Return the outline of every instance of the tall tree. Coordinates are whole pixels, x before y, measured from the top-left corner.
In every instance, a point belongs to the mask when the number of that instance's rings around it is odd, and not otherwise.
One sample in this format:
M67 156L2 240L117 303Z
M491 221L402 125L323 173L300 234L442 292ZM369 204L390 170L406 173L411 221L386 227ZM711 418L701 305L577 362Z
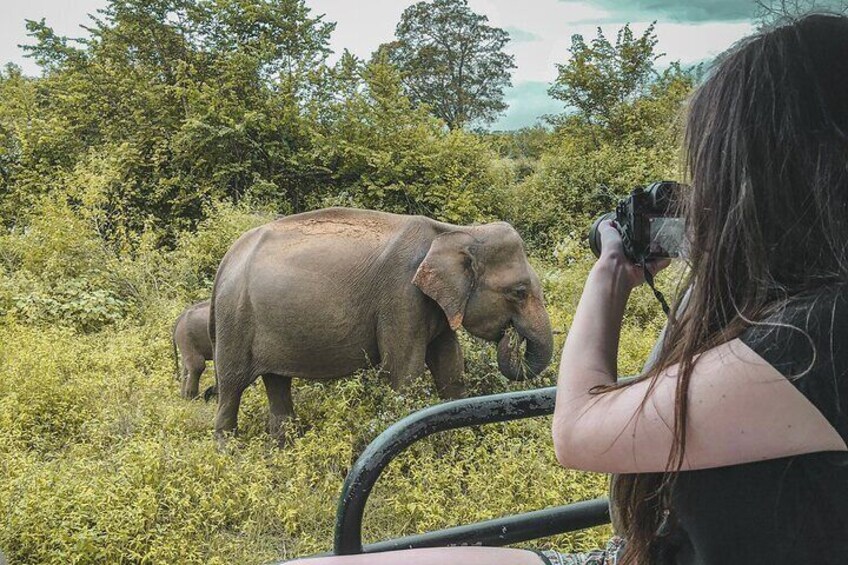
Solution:
M613 125L615 110L619 105L634 100L646 92L649 86L656 77L655 62L662 54L656 52L657 37L654 32L654 24L650 25L641 36L636 36L627 24L617 32L615 43L611 43L600 27L596 38L587 43L581 34L573 35L570 50L571 57L567 63L557 65L558 75L548 92L550 96L566 103L586 124L606 127Z
M204 204L214 199L258 198L276 203L279 209L303 209L309 193L322 186L312 150L312 114L317 98L330 96L324 86L329 39L334 25L311 13L304 0L109 0L80 41L57 36L44 22L27 22L34 44L25 49L45 70L34 97L32 119L26 120L0 112L0 126L21 140L9 154L18 161L2 166L10 172L7 191L0 190L0 210L34 196L65 181L67 174L101 178L99 184L87 181L79 185L102 187L102 206L109 232L133 232L147 225L180 227L201 219ZM20 82L12 72L0 84L5 92Z
M406 93L415 104L427 104L433 114L445 121L451 130L475 123L491 123L507 106L504 101L504 89L511 86L510 70L515 68L514 57L504 52L504 48L509 41L509 35L505 30L487 25L488 18L472 11L465 0L434 0L419 2L406 8L396 29L396 41L381 46L379 51L401 70Z

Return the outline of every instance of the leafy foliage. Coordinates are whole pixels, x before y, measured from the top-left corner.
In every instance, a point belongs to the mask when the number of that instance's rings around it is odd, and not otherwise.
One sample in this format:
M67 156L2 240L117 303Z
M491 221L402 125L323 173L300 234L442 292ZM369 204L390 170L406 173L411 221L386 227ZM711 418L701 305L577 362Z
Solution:
M580 34L572 35L569 61L565 64L557 64L558 75L548 92L551 96L564 102L577 111L573 116L590 126L595 126L612 136L622 133L628 129L622 123L622 112L618 111L622 106L646 95L655 78L655 61L663 55L655 52L657 40L652 23L641 36L635 37L628 24L617 33L615 43L610 42L599 27L597 37L588 43Z
M421 379L407 395L394 394L376 371L332 383L297 382L290 445L279 451L264 430L267 405L261 389L247 391L241 408L241 437L219 452L210 438L214 406L180 400L172 374L171 325L185 305L208 297L219 259L240 234L279 215L338 204L425 215L460 224L506 218L520 229L542 279L557 340L566 333L592 259L581 238L587 223L633 185L675 175L677 114L695 78L678 67L656 72L653 33L636 39L625 27L614 46L600 36L559 78L558 92L598 98L588 119L576 105L547 127L494 135L450 127L409 90L410 69L395 65L387 48L366 63L346 52L334 66L326 64L332 24L311 13L303 0L110 0L80 41L57 36L44 22L29 22L33 55L45 71L34 79L9 65L0 73L0 350L0 548L15 563L259 563L327 550L330 545L335 500L347 470L367 443L396 419L436 401L429 378ZM366 536L374 540L602 495L607 485L603 476L563 471L554 461L547 420L452 432L421 443L390 467L371 499ZM408 34L435 25L468 56L475 77L448 123L455 127L485 120L499 111L512 60L500 52L505 37L459 1L437 0L428 20L419 5L411 7ZM622 373L636 373L664 320L649 290L636 290L628 307L619 362ZM478 394L553 384L552 370L533 383L511 384L499 374L493 348L463 334L468 388ZM564 551L601 545L610 531L601 528L545 540ZM460 55L429 51L432 70L446 70ZM487 92L482 109L468 107L468 92ZM659 280L666 295L673 291L674 273ZM481 36L497 48L490 53L480 47Z
M404 85L410 99L417 104L425 104L452 129L460 128L475 122L490 123L507 107L503 100L505 88L511 86L510 70L515 68L514 57L502 51L509 40L509 34L504 30L487 25L488 18L472 11L465 0L432 0L418 2L404 10L396 30L396 41L383 45L380 50L403 72Z
M44 95L27 92L32 113L8 112L5 126L25 149L15 164L16 175L8 176L7 209L30 202L29 187L46 176L61 184L65 174L99 173L104 160L108 160L110 179L100 202L114 231L138 231L149 221L163 228L180 228L200 219L204 205L224 198L236 201L246 197L277 201L281 208L303 209L303 200L316 185L310 133L312 99L323 94L328 38L334 26L311 16L301 0L285 0L271 3L260 0L159 0L152 2L113 0L100 15L87 38L74 47L41 22L29 22L28 27L36 42L29 51L48 71L36 88ZM4 75L0 89L26 89L28 81L13 70Z
M57 326L37 326L10 321L0 326L0 489L0 546L13 562L262 563L326 550L331 545L334 504L345 474L363 447L387 426L412 411L437 402L431 381L424 377L404 396L392 392L383 376L373 372L331 383L296 382L294 402L299 415L289 429L290 443L280 451L265 433L266 400L260 386L245 394L240 422L242 433L225 452L216 450L209 431L215 405L180 400L171 369L169 327L185 299L159 299L160 313L140 323L122 324L103 332L85 334ZM371 497L365 535L369 541L600 496L606 489L606 477L561 470L554 459L548 418L521 423L494 425L439 435L417 445L389 467ZM566 329L591 260L576 246L576 256L563 249L559 264L537 264L550 300L554 327ZM622 372L635 372L662 323L648 291L635 294L623 333ZM478 394L525 388L529 383L509 383L498 374L494 350L465 336L469 388ZM564 550L588 549L603 543L610 530L599 528L527 544L535 547L551 544ZM550 372L528 386L549 386L555 376ZM146 271L143 258L135 267Z
M431 215L446 220L467 221L485 218L486 207L477 204L488 184L489 147L472 134L444 131L443 125L406 97L399 73L380 57L368 66L347 54L333 67L326 66L327 44L333 25L311 15L302 0L269 3L262 0L163 0L156 2L114 0L101 15L88 38L76 44L53 33L43 22L29 22L29 32L37 42L29 51L47 69L45 78L28 79L12 66L0 76L0 135L0 170L4 189L0 195L0 216L8 226L14 223L18 210L33 206L38 198L55 190L100 209L102 234L125 245L137 234L151 227L170 245L180 229L195 226L212 203L226 200L289 214L334 202Z
M568 233L584 233L596 216L615 207L615 202L635 187L660 179L673 179L681 177L679 152L682 106L697 78L700 69L683 69L676 62L660 73L656 68L656 38L652 25L637 39L626 25L618 34L614 45L608 41L601 30L593 41L587 44L581 36L574 36L571 49L572 57L566 65L560 65L558 79L551 88L551 93L572 105L569 110L553 119L554 131L531 171L504 193L501 216L518 225L539 244L550 248Z
M337 112L339 119L332 135L320 139L321 153L334 171L332 178L338 188L320 201L320 205L341 205L374 208L401 213L421 214L457 223L467 223L490 218L493 177L488 165L495 155L487 143L474 134L460 130L446 132L439 121L421 107L416 108L404 95L399 72L382 58L366 65L351 63L351 70L361 76L364 84L362 90L353 93L342 102Z

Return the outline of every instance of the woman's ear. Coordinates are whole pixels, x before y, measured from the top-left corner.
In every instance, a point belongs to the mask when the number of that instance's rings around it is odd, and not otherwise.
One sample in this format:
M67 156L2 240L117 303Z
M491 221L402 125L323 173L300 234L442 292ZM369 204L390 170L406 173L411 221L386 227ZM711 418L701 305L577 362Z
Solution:
M466 305L471 291L476 283L477 271L477 263L474 253L474 238L465 232L448 232L434 239L427 254L417 270L412 282L425 294L437 302L446 315L452 330L456 330L461 326Z

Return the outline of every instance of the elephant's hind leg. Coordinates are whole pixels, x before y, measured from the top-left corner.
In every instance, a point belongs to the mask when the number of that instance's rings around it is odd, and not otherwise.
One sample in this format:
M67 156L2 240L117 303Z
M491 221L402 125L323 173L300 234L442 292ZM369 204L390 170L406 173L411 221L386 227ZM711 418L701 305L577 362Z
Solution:
M265 374L263 378L269 403L268 433L277 440L278 444L282 447L285 440L284 423L294 416L294 411L291 393L291 377L287 377L271 374Z
M201 376L205 369L205 359L201 356L192 356L184 358L184 376L181 388L181 394L183 398L191 400L198 397L199 389L199 383Z
M215 438L221 445L225 442L228 435L235 434L237 430L238 411L243 392L249 385L252 379L235 378L231 375L222 376L223 370L218 376L218 403L215 421Z

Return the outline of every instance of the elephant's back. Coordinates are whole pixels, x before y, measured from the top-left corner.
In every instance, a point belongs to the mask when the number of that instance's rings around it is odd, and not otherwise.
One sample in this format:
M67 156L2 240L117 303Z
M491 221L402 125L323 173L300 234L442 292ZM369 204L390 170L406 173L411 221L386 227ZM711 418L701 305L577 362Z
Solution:
M206 359L212 359L212 348L208 333L209 301L200 305L196 304L186 309L179 317L174 326L173 338L176 346L182 355L195 356L199 355Z
M227 327L222 332L237 333L249 340L254 362L271 372L314 377L340 376L362 366L366 358L373 362L380 361L376 345L376 317L381 305L398 300L403 286L412 286L414 256L426 252L426 222L421 226L421 218L358 210L328 209L284 218L246 233L228 252L216 279L215 317Z
M263 253L273 253L278 257L306 252L328 253L331 258L335 251L351 260L358 256L384 247L393 236L418 219L410 217L373 211L341 208L330 208L286 217L268 224L262 228L262 237L259 244L263 249Z
M298 280L326 284L356 285L358 279L369 276L373 270L380 269L387 255L402 254L424 239L428 227L426 218L344 208L330 208L286 217L263 226L251 235L252 243L243 250L242 267L251 280L268 276L278 279L299 270Z
M187 313L185 319L188 330L189 338L197 351L203 355L205 359L209 360L213 359L212 346L208 331L210 310L210 302L206 301L192 307Z

